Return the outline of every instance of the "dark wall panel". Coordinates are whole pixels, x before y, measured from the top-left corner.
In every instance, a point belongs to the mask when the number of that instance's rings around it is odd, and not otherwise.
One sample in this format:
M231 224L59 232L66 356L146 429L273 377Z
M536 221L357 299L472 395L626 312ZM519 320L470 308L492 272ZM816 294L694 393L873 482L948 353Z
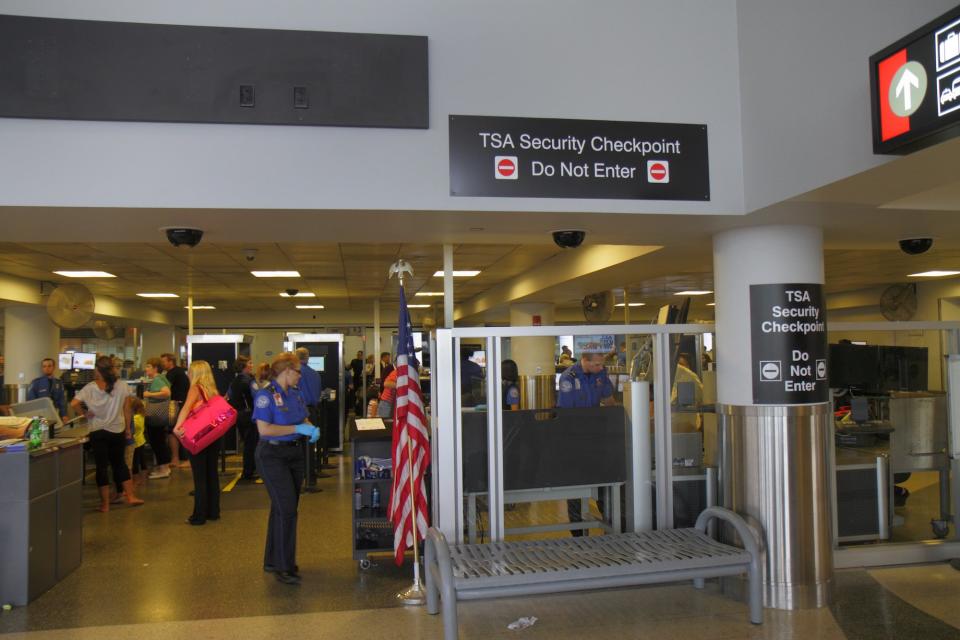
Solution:
M412 128L428 128L427 37L165 25L38 18L0 15L0 117L179 122L318 125Z

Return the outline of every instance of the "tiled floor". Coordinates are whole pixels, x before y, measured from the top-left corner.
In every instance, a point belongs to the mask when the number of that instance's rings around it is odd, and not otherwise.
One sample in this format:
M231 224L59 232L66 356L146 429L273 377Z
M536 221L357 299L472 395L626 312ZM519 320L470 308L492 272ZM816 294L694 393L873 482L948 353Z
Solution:
M91 640L104 637L216 639L440 638L443 632L440 617L427 615L423 609L398 607L393 594L410 584L410 568L397 569L388 556L381 556L369 570L361 571L350 554L351 486L345 471L352 468L347 458L333 477L318 481L323 492L302 496L298 555L304 582L298 587L283 586L261 570L267 499L262 485L241 483L223 496L223 519L197 528L182 524L191 507L189 470L179 470L171 480L153 481L142 492L149 503L138 509L120 507L105 515L94 512L95 488L86 487L85 555L82 567L31 605L0 614L0 634L3 638ZM682 638L688 640L707 638L960 638L960 573L943 564L864 571L838 571L837 602L830 608L791 612L767 610L761 627L748 624L746 606L722 594L715 583L700 592L685 584L461 603L459 609L462 639ZM506 625L522 616L537 616L536 624L523 630L508 630ZM222 477L224 485L234 478L232 472Z

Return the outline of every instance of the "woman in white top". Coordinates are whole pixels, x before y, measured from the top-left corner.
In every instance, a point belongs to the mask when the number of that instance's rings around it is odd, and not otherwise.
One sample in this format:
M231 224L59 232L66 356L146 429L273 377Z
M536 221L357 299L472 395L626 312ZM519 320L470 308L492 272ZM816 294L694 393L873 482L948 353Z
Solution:
M83 387L70 403L75 411L84 413L87 420L90 441L96 464L96 480L101 498L100 512L109 511L111 487L108 474L108 464L112 469L115 483L123 487L123 498L130 507L142 505L143 501L135 496L129 470L124 459L125 444L130 435L131 414L130 401L132 394L127 384L119 383L112 359L106 356L97 357L94 381Z

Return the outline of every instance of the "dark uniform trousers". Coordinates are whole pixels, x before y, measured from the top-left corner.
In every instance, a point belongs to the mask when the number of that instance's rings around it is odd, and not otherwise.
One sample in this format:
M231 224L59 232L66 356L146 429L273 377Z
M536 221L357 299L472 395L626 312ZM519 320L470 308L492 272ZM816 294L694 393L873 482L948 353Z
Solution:
M256 451L256 463L271 500L271 505L264 557L264 565L272 567L277 571L293 571L295 566L298 507L299 497L305 474L304 448L302 439L274 444L261 438Z

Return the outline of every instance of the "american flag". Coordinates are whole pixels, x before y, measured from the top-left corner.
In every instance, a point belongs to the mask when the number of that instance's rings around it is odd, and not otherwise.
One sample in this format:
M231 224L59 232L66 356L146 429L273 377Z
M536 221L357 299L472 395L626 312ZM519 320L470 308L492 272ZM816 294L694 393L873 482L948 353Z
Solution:
M394 527L394 548L396 565L402 565L405 550L415 544L412 516L415 512L417 539L424 539L428 528L427 516L428 512L424 476L430 457L430 445L418 372L419 363L415 357L411 323L403 288L401 284L398 347L396 359L397 379L392 456L394 473L389 515ZM411 496L411 473L416 495Z

